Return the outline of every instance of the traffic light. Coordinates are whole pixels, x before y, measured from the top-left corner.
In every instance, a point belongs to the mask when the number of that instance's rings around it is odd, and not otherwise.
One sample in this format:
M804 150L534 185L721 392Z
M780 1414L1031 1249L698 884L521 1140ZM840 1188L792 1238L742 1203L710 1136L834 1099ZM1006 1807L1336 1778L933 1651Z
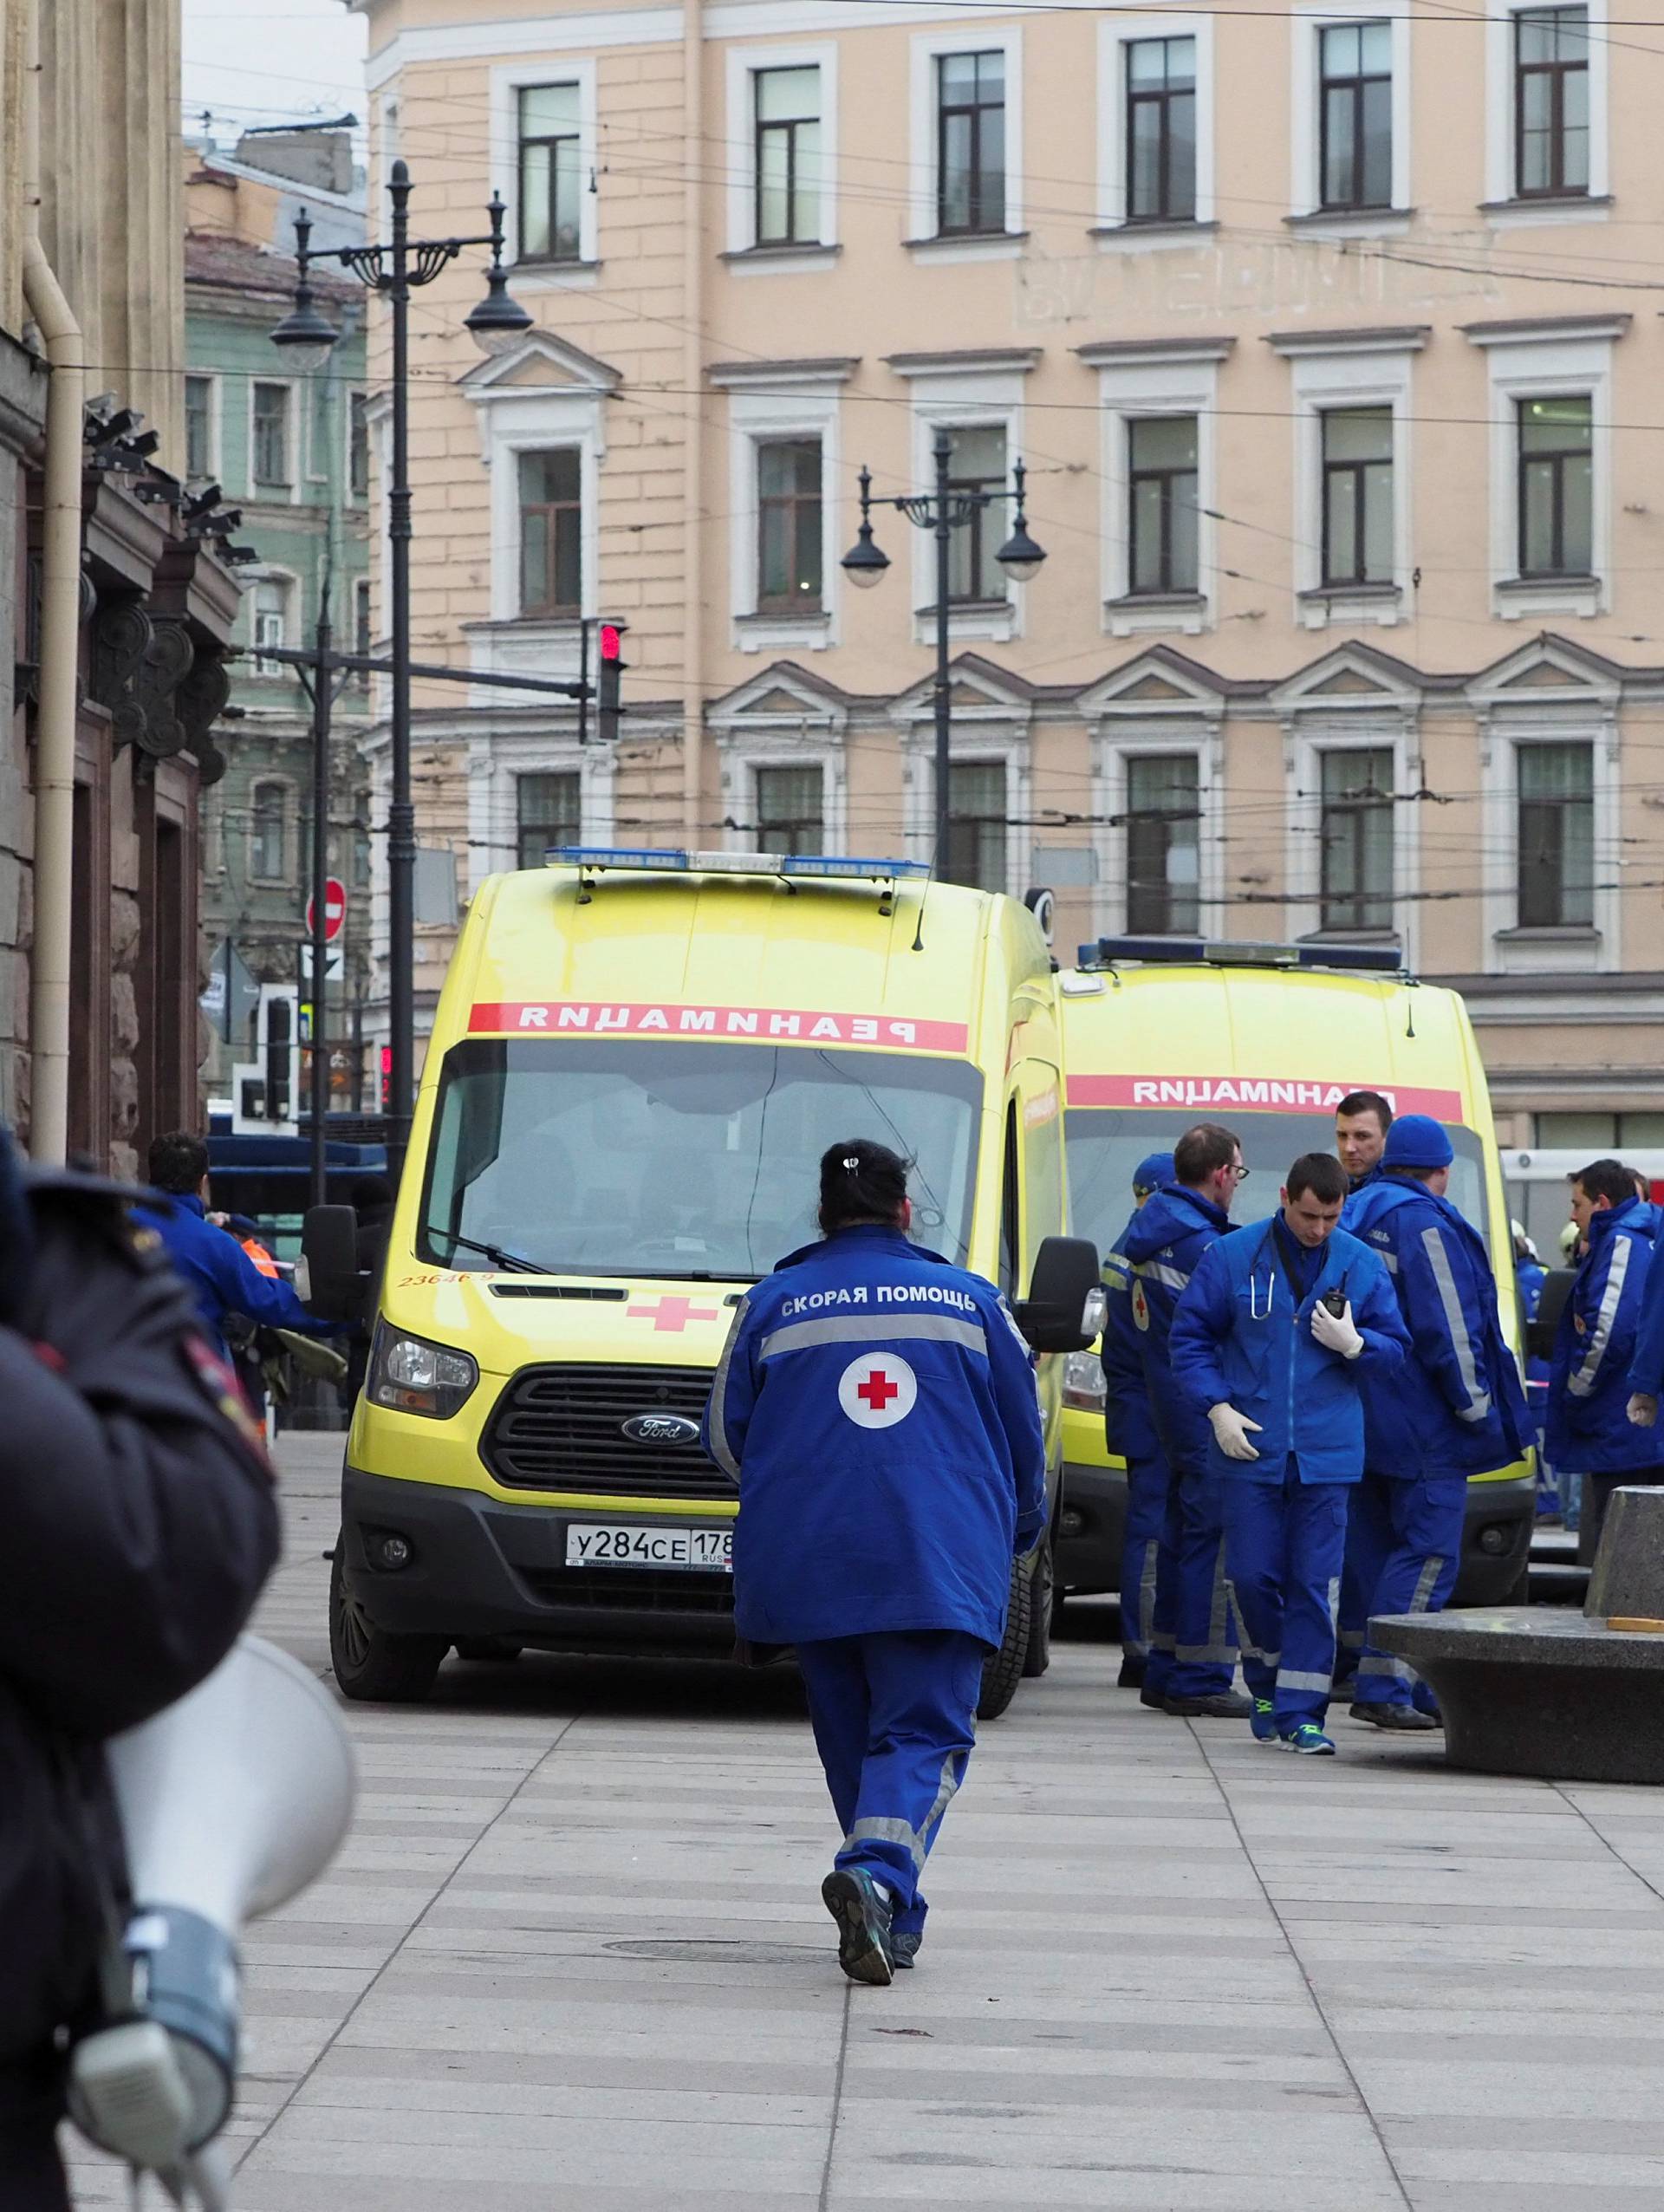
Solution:
M602 621L598 626L599 669L597 690L597 738L605 744L617 741L621 714L621 675L626 665L621 659L622 625Z

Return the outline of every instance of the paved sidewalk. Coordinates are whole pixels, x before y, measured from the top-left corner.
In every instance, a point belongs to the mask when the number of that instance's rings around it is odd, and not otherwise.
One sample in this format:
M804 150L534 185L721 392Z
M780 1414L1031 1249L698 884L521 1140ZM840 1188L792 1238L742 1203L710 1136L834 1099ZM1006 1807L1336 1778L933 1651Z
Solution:
M1167 1720L1117 1690L1105 1608L1082 1608L1085 1627L984 1738L931 1867L935 1916L920 1968L888 1991L854 1990L839 1975L817 1887L835 1838L791 1676L532 1659L503 1669L448 1664L431 1708L349 1710L364 1776L360 1819L341 1863L318 1888L249 1936L250 2070L242 2111L238 2212L924 2212L1078 2207L1146 2212L1651 2212L1664 2198L1664 1793L1456 1776L1421 1744L1388 1742L1339 1718L1340 1759L1312 1763L1252 1745L1241 1724ZM290 1548L259 1623L321 1672L337 1440L299 1441L283 1448ZM83 2203L124 2202L107 2169L82 2169Z

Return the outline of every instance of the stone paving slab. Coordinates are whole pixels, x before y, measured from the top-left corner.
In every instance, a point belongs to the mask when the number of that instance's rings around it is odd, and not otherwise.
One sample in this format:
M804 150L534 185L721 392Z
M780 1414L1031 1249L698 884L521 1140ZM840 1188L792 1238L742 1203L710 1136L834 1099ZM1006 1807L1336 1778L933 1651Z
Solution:
M247 1936L249 2068L236 2125L239 2212L1654 2212L1664 2187L1664 1794L1449 1773L1423 1741L1394 1743L1336 1716L1341 1758L1313 1766L1253 1745L1237 1724L1171 1721L1116 1689L1108 1608L1073 1605L1051 1669L983 1739L930 1870L934 1917L921 1966L882 1993L844 1984L816 1890L834 1838L794 1677L692 1662L448 1664L429 1708L347 1709L364 1782L354 1835L323 1883ZM257 1625L327 1675L325 1595L341 1441L300 1437L282 1446L288 1547ZM106 2164L75 2154L81 2205L126 2204L125 2184Z

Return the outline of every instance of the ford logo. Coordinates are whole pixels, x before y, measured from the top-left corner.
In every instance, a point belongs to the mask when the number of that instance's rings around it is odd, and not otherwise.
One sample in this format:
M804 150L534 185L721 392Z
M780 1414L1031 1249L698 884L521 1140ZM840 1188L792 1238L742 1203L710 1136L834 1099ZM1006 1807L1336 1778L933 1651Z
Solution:
M651 1414L642 1413L630 1417L621 1423L622 1434L633 1441L647 1444L685 1445L697 1442L699 1434L699 1424L686 1417L673 1414Z

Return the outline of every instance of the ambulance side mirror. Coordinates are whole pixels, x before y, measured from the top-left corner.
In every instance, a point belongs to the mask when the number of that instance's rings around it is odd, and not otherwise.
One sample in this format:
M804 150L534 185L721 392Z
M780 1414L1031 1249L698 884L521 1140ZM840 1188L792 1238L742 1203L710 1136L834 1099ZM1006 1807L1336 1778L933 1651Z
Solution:
M310 1207L303 1217L301 1260L296 1271L296 1292L315 1313L323 1319L354 1320L360 1317L363 1303L363 1280L357 1264L357 1217L351 1206L327 1205Z
M1088 1349L1101 1333L1105 1315L1100 1259L1096 1247L1088 1239L1055 1236L1043 1239L1036 1258L1027 1298L1014 1302L1013 1311L1018 1326L1034 1350L1043 1354L1071 1352Z
M1559 1322L1576 1278L1576 1269L1555 1269L1545 1273L1536 1317L1526 1325L1525 1340L1528 1356L1547 1360L1551 1357Z

